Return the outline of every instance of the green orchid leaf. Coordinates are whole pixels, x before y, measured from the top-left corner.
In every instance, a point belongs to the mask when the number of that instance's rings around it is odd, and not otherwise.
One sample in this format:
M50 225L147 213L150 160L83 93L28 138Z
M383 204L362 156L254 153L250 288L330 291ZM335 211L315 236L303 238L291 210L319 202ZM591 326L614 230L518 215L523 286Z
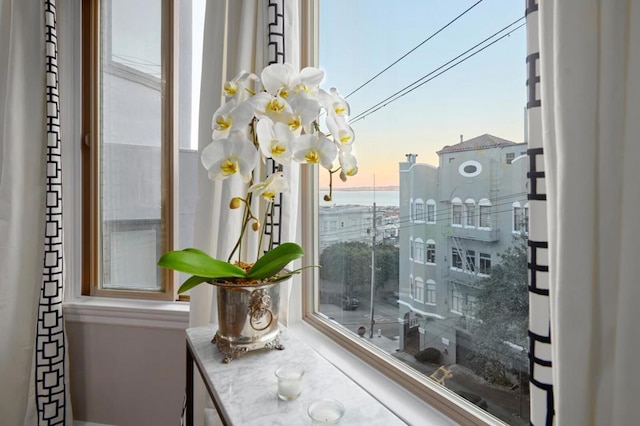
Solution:
M207 254L196 249L187 249L185 250L168 252L161 257L158 262L159 266L202 277L211 278L222 278L245 277L246 273L243 269L229 263L215 259Z
M265 279L274 276L283 269L286 265L292 261L302 257L304 254L304 250L297 244L288 242L278 246L266 253L259 259L255 263L252 268L248 271L247 278L256 279Z
M191 289L204 282L207 282L210 278L203 277L194 275L187 279L180 287L176 293L181 294Z

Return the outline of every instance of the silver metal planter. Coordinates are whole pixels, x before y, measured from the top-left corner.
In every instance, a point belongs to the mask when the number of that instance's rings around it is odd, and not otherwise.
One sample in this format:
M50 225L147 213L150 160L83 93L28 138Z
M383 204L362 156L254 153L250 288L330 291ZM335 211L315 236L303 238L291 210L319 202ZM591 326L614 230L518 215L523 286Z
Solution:
M212 282L217 288L218 329L212 341L224 356L223 362L227 363L246 352L261 349L285 349L280 342L280 332L278 324L280 282L244 286L235 284Z

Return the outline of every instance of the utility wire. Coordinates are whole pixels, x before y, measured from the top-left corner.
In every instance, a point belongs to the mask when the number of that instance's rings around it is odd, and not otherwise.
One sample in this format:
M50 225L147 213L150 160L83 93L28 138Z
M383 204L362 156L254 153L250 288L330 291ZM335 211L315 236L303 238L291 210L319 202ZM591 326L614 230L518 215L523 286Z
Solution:
M441 75L465 61L471 58L494 44L508 36L512 33L525 25L524 23L515 28L469 55L461 59L460 58L488 41L515 24L524 19L524 16L515 21L485 39L459 55L410 84L401 89L373 106L355 116L349 120L349 124L353 124L363 119L367 116L385 107L400 98L404 96Z
M479 0L474 4L438 30L399 58L382 70L368 80L357 88L345 96L345 98L349 98L352 95L360 90L406 57L438 34L451 25L460 18L471 10L476 6L484 0Z

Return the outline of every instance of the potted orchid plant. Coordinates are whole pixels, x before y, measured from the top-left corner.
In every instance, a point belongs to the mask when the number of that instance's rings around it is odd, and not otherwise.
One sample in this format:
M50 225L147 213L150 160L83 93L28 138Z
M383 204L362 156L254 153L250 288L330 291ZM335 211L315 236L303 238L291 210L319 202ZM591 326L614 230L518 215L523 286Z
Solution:
M319 69L310 67L297 71L291 64L271 64L262 71L260 78L253 73L243 72L223 86L226 102L214 113L212 122L213 140L202 152L201 161L211 180L242 179L248 189L245 194L233 197L229 202L229 209L244 208L238 240L226 260L215 259L201 250L190 248L166 253L158 261L158 265L192 275L179 288L178 293L183 293L204 282L243 285L268 282L274 283L288 278L301 270L290 271L284 267L305 254L297 243L287 242L273 247L270 241L263 241L267 227L254 212L258 203L266 203L265 213L272 207L275 196L289 189L282 166L291 162L320 165L329 171L330 180L329 193L324 200L330 200L333 174L338 173L343 180L358 173L357 161L353 151L354 133L347 121L350 106L334 87L328 92L319 87L325 73ZM242 242L248 232L259 232L259 251L253 263L239 257ZM278 170L261 181L257 175L258 163L270 157L278 166ZM328 131L321 131L321 123Z

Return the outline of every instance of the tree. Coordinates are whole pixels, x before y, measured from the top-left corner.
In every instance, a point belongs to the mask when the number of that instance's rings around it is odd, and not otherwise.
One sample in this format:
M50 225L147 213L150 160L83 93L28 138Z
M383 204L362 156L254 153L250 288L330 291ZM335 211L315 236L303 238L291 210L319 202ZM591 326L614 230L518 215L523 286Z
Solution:
M353 294L370 288L371 278L371 245L361 242L340 242L327 247L323 251L320 258L320 279L336 283L343 283L344 291ZM399 250L396 246L382 244L375 247L376 274L376 288L392 285L398 286Z
M523 357L511 345L517 345L527 349L529 304L528 287L527 256L527 236L516 236L512 245L499 255L500 262L491 268L491 275L480 282L481 288L477 297L477 308L475 316L478 321L474 322L473 333L474 350L476 354L476 359L483 367L483 376L492 381L506 381L508 371L516 359Z

